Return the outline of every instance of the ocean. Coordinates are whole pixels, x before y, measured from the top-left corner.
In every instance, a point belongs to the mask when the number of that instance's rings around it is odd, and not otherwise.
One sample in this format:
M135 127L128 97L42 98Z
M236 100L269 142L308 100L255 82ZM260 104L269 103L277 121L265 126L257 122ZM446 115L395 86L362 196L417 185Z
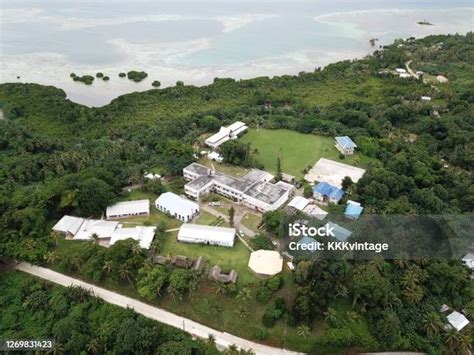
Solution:
M33 82L62 88L71 100L89 106L103 106L118 96L126 93L151 89L152 80L159 80L163 87L174 85L178 79L186 84L203 85L211 83L215 77L230 77L238 79L289 74L313 70L339 60L363 57L375 49L368 41L372 38L379 38L376 46L391 43L395 38L420 37L432 34L465 33L473 30L474 7L472 0L414 1L362 0L357 1L285 0L155 1L151 0L131 1L116 0L104 1L3 0L1 4L0 23L0 82ZM73 72L78 75L93 74L101 71L111 79L107 82L96 79L91 86L72 81L69 75ZM148 73L148 77L138 84L118 77L118 73L141 69ZM427 20L435 26L423 26L416 23L421 20Z

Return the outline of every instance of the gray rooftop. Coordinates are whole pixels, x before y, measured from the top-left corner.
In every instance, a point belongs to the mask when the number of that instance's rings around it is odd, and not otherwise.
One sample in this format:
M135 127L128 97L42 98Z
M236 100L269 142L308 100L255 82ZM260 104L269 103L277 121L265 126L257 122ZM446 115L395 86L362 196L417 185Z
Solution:
M188 165L185 169L200 175L208 175L210 174L212 170L209 168L200 164L196 163L191 163L193 164Z
M206 185L212 181L213 181L214 177L209 175L203 175L187 183L186 186L187 186L192 189L197 190L199 190Z
M277 201L280 197L286 193L285 190L271 183L265 182L267 183L259 183L252 186L245 192L248 195L259 200L269 204L272 204Z

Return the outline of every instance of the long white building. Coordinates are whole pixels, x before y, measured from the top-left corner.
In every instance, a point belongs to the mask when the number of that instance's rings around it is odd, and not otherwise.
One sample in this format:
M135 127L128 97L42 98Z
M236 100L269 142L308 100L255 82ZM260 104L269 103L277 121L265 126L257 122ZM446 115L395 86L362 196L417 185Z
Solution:
M162 212L168 214L177 219L181 221L186 222L190 221L193 217L199 213L199 206L198 204L171 192L167 192L160 195L155 202L156 208Z
M114 219L125 218L135 216L148 216L150 213L150 199L141 199L143 200L138 200L118 202L112 205L107 207L106 212L106 219Z
M180 228L178 233L177 240L181 242L205 244L232 247L234 244L236 232L235 228L231 228L210 226L193 224L183 224Z
M188 182L184 188L187 195L197 200L208 193L213 192L232 199L246 206L261 212L265 212L275 210L281 207L288 199L294 188L292 185L282 182L274 184L270 182L274 176L267 172L254 169L241 178L236 178L208 168L197 163L193 163L183 169L183 176Z
M205 144L209 146L214 149L218 147L222 144L229 140L238 138L238 135L242 133L248 128L245 123L238 121L226 127L221 127L218 133L211 136L205 140Z
M137 240L142 248L149 249L154 237L155 227L136 226L131 228L125 228L116 221L112 221L92 219L87 219L65 215L51 228L56 232L61 233L74 240L87 241L92 240L94 235L101 241L102 245L109 246L114 245L118 240L132 239Z

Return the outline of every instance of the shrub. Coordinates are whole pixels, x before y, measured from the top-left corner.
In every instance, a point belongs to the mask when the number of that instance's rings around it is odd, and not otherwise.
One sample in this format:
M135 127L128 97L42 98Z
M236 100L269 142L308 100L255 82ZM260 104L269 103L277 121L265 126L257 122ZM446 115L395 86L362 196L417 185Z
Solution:
M110 80L109 76L104 76L103 79L103 81L109 81Z
M104 74L102 72L98 72L97 74L96 72L96 78L100 78L104 77Z
M271 239L264 235L263 234L259 234L250 240L250 244L253 249L256 250L264 249L265 250L273 250L273 245Z
M76 74L74 73L70 73L70 77L72 78L76 77Z
M180 86L180 87L184 86L184 82L182 81L177 81L176 84L176 86Z
M122 78L126 77L126 73L122 72L117 75L121 78Z
M161 86L161 85L160 81L156 80L152 82L152 86L157 88Z

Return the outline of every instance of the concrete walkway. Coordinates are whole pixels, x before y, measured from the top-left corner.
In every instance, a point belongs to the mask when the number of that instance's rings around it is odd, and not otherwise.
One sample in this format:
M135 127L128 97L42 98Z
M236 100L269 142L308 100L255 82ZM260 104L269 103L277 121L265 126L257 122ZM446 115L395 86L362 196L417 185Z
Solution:
M96 297L100 298L109 303L125 308L130 307L136 312L160 322L183 330L196 337L206 339L211 335L215 336L216 345L220 348L226 348L233 344L240 348L248 350L252 349L257 354L267 354L271 355L288 354L302 354L296 352L264 345L247 340L230 334L225 332L221 332L188 319L174 314L165 310L119 294L65 275L46 268L36 266L24 262L17 265L16 269L66 287L72 285L81 287L90 291Z
M405 63L406 69L409 73L410 75L416 79L419 79L419 75L410 68L410 64L412 63L412 60L410 60Z

